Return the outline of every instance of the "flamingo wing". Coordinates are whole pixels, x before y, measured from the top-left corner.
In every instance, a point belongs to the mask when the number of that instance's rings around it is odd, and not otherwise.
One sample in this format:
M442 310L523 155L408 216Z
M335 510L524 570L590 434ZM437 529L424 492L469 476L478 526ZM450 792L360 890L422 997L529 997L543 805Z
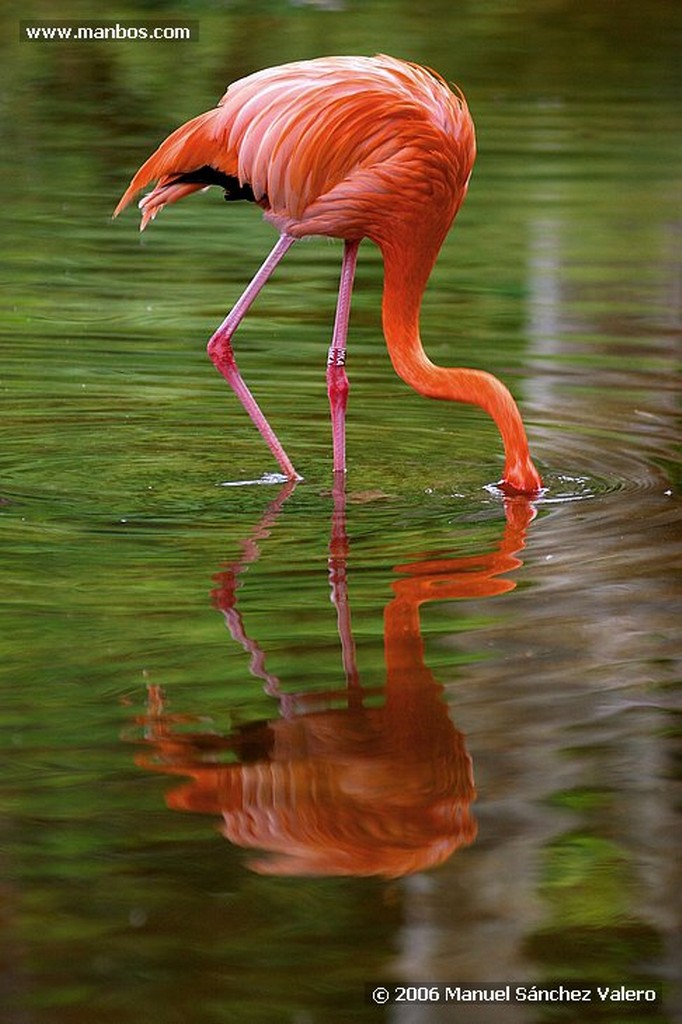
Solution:
M363 233L358 222L380 196L395 202L399 171L403 191L417 187L429 191L444 167L459 177L468 176L470 165L458 167L459 141L468 130L467 145L473 161L473 131L463 98L452 92L436 74L416 65L383 56L371 57L332 57L296 62L260 71L232 84L217 106L179 127L157 149L135 175L114 213L120 212L140 189L157 178L155 189L140 202L144 227L163 206L214 183L226 188L227 198L252 198L264 208L268 219L292 235L314 234L348 235ZM452 160L443 151L448 138L452 143Z

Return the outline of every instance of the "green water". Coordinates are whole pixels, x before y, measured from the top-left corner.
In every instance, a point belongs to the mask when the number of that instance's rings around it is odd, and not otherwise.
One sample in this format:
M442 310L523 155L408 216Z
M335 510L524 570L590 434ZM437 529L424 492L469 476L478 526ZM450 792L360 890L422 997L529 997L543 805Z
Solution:
M191 44L18 44L19 17L56 17L49 4L2 13L2 295L0 515L0 720L3 764L0 786L0 1006L10 1024L405 1021L405 1009L364 1005L365 981L546 984L570 980L658 988L654 1005L533 1006L412 1008L414 1021L676 1020L674 697L679 678L680 455L680 17L676 4L425 3L316 4L252 3L123 6L115 17L198 18L201 40ZM500 477L503 459L494 426L478 411L422 400L393 375L380 332L381 263L376 249L362 245L351 325L347 504L331 493L331 446L324 375L342 249L321 239L291 251L234 340L242 370L305 480L288 494L273 486L232 486L276 469L269 453L205 355L205 342L274 242L252 205L223 203L217 189L165 211L141 239L133 212L112 223L110 213L134 169L170 128L214 103L229 80L266 65L327 53L379 51L427 63L464 87L478 126L479 154L471 189L431 279L422 314L423 340L434 362L485 367L503 377L519 399L548 492L535 506L505 506L489 485ZM428 742L393 749L384 689L397 681L398 701L469 757L478 796L465 800L476 829L439 867L396 878L258 875L254 850L228 838L216 793L203 814L177 808L179 789L266 762L298 729L323 762L333 750L348 788L361 737L376 736L358 771L389 765L378 805L390 809L429 768ZM395 647L411 666L405 677L385 672L392 600L420 607L420 634ZM348 600L358 682L343 664L336 604ZM82 3L59 16L103 16ZM353 698L372 712L352 717Z

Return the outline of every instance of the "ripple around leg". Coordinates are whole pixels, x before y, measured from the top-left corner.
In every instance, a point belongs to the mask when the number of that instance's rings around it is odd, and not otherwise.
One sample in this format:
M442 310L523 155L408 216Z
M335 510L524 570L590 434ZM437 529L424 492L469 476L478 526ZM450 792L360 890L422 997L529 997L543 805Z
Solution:
M281 485L290 482L288 478L282 473L266 473L260 478L248 480L228 481L221 482L218 486L223 487L239 487L259 485Z

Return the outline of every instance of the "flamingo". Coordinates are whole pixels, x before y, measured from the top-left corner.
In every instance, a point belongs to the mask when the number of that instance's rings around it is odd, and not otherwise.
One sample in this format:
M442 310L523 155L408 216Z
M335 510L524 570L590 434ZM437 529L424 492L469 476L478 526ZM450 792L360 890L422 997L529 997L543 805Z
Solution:
M384 55L325 57L289 63L256 72L231 84L217 106L178 127L139 168L113 213L116 217L149 182L157 183L140 201L142 231L164 206L215 184L224 189L226 200L251 200L280 234L271 252L208 343L208 356L226 379L265 440L287 479L301 479L238 370L232 346L232 335L280 261L299 238L320 235L343 239L344 246L336 313L326 372L332 427L334 475L346 472L345 421L349 385L345 367L351 296L360 242L367 237L381 249L384 266L382 313L383 332L394 369L404 381L424 396L478 405L494 419L505 447L505 465L500 487L507 493L537 494L543 485L532 460L520 411L507 387L492 374L477 369L437 367L428 359L419 334L419 313L426 284L443 242L466 195L475 156L475 131L465 98L432 69Z

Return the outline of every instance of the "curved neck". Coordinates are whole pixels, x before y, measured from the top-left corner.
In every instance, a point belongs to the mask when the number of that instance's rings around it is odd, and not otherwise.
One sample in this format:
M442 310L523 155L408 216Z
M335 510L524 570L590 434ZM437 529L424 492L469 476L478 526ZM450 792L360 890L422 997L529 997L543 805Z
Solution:
M504 445L505 457L504 485L510 490L526 493L539 491L543 484L531 460L526 433L517 405L507 387L489 372L472 369L439 367L432 363L424 351L419 332L419 314L423 293L437 253L421 250L417 244L406 246L382 246L385 271L382 313L384 334L392 363L399 376L420 393L428 397L477 405L486 411L496 423Z

